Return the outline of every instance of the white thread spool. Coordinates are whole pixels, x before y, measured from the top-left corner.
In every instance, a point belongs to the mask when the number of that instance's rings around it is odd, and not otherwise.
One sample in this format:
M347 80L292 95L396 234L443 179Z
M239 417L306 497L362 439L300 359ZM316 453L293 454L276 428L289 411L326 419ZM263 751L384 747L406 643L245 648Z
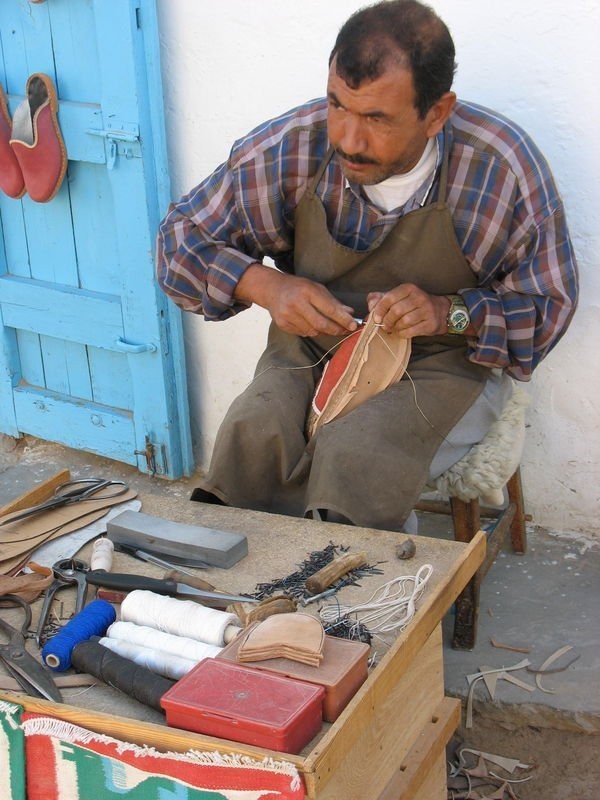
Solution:
M190 671L196 665L196 661L170 654L165 653L133 643L109 637L101 637L99 643L108 649L135 662L138 666L142 666L158 674L178 680Z
M197 663L207 657L213 657L222 651L220 647L183 636L177 636L146 626L138 625L132 622L122 621L117 621L110 626L106 634L108 638L121 640L167 654L179 656Z
M90 570L102 570L108 572L111 570L114 550L114 545L112 541L104 536L95 541L92 550L90 561Z
M221 647L235 637L241 629L241 623L236 615L203 606L194 602L163 596L147 590L135 590L130 592L121 604L121 620L152 628L179 636L187 637Z

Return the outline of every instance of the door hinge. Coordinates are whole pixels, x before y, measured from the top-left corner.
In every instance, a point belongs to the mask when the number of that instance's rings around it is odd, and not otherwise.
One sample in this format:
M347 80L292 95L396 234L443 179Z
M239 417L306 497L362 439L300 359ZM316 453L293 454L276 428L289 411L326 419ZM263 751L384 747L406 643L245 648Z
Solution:
M115 120L109 121L104 129L87 129L86 133L90 135L97 136L105 139L106 147L106 157L107 169L113 169L117 158L119 143L123 146L122 153L127 158L134 158L133 145L139 145L140 141L139 136L139 125L132 123L126 123Z

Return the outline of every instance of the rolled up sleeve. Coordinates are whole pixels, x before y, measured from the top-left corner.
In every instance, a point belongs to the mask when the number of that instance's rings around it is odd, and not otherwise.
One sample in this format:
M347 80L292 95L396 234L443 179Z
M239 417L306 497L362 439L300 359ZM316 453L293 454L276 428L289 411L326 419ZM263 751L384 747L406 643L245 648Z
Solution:
M576 261L568 232L562 204L558 204L555 210L529 231L527 236L512 250L494 279L474 289L464 289L461 293L470 311L472 323L479 337L470 339L468 356L471 361L485 366L502 368L517 380L528 381L537 365L553 348L565 332L576 309L578 297L578 274Z

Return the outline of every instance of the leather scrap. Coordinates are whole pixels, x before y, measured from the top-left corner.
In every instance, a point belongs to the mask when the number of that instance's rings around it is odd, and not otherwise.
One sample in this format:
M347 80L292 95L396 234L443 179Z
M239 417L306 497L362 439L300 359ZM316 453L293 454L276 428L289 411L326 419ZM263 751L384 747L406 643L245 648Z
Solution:
M563 667L557 670L549 670L550 666L568 652L572 650L572 646L568 645L560 648L547 658L538 670L528 670L535 673L535 681L538 689L545 693L555 693L555 690L551 690L544 688L541 684L541 680L544 674L545 673L562 671L580 657L578 656Z
M275 658L286 658L313 666L319 666L322 660L325 635L321 622L316 618L306 614L295 612L274 615L248 628L238 650L238 662L260 661Z
M103 516L110 507L133 499L138 495L131 489L122 495L102 498L100 491L98 499L81 502L47 511L30 518L6 524L0 528L0 571L5 574L17 574L37 547L49 540L83 527Z
M0 575L0 595L10 594L19 596L29 603L33 602L39 597L42 592L52 584L54 578L52 569L38 565L33 562L29 562L27 566L34 570L30 573L16 576Z
M531 662L527 659L526 659L511 667L503 667L496 669L482 668L478 673L474 673L467 676L467 681L469 685L469 689L467 697L466 715L465 728L472 728L473 724L473 709L474 691L478 682L484 680L484 676L488 676L498 674L498 678L490 683L495 690L497 680L502 678L506 679L506 674L513 671L527 667Z

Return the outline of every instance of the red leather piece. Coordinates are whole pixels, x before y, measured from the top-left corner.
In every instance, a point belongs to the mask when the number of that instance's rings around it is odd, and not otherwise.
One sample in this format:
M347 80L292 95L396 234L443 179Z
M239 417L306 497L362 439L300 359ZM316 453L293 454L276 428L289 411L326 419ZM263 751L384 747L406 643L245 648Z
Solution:
M358 335L352 335L344 340L333 356L326 364L313 399L313 405L316 411L322 412L333 389L337 386L347 367L358 341Z
M34 140L32 146L17 140L11 140L11 146L17 158L24 177L26 189L31 199L37 202L47 202L53 198L58 191L66 173L67 163L66 152L58 124L49 99L36 112L33 120Z
M0 88L0 189L11 198L17 199L23 196L25 192L25 184L22 172L16 157L10 146L10 140L12 125L4 93Z

